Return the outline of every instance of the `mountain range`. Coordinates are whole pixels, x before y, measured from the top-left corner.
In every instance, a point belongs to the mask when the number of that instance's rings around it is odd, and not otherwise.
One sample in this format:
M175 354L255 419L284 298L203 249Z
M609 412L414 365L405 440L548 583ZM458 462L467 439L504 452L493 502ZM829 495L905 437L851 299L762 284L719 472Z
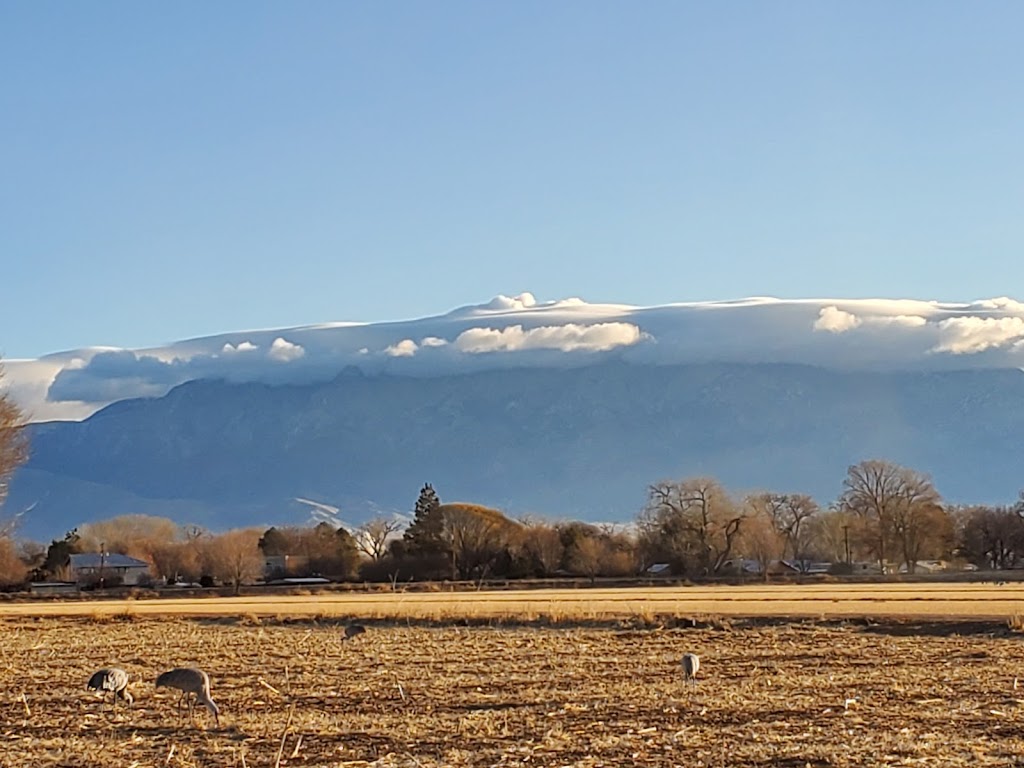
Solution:
M423 319L381 324L344 323L223 334L142 351L94 348L5 363L9 392L31 415L32 458L14 478L6 514L22 514L22 533L35 538L53 537L82 522L127 513L162 514L215 529L247 524L291 523L315 516L351 526L374 514L409 514L422 483L431 482L445 501L473 501L519 515L621 522L631 520L644 505L646 486L660 480L712 474L736 492L762 489L807 493L826 503L838 496L847 466L866 458L886 458L931 474L948 501L996 503L1013 501L1021 485L1024 408L1024 306L1007 297L960 304L899 300L746 300L642 308L567 300L541 304L525 293Z

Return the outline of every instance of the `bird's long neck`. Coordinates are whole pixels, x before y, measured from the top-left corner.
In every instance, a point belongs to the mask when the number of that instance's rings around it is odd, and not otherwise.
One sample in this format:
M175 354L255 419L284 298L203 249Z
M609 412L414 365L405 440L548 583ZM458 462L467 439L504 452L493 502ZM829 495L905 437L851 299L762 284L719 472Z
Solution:
M219 716L219 708L213 701L208 691L204 690L198 694L198 700L212 712L215 716Z

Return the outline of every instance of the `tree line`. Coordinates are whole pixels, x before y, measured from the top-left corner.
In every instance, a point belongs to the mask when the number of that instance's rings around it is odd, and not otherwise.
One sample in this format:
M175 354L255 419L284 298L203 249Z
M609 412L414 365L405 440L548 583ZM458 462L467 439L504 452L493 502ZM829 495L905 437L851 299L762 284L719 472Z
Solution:
M404 582L414 580L466 580L640 576L657 563L662 573L695 579L754 574L766 580L780 562L793 574L826 566L832 574L852 573L855 564L873 563L875 572L915 572L922 561L940 561L997 570L1024 567L1024 497L1004 506L946 506L926 475L890 462L870 460L849 467L840 496L825 509L808 495L765 492L736 496L713 478L699 477L655 483L647 489L647 502L630 525L602 525L577 521L514 520L497 510L469 503L442 503L431 483L422 487L407 525L397 518L378 516L351 530L329 524L236 529L218 534L158 517L129 515L83 525L45 546L6 535L0 539L0 585L9 588L34 580L65 580L71 554L102 551L132 556L150 564L150 583L216 585L240 589L242 585L291 577L320 577L333 581Z
M398 517L378 516L353 530L331 526L250 528L215 533L159 517L132 515L83 525L46 546L15 538L16 517L0 524L0 588L65 576L72 553L105 551L133 556L149 563L153 579L168 583L222 584L236 588L266 577L317 576L337 581L474 580L571 576L591 578L640 575L657 563L668 573L690 578L708 578L753 571L768 579L772 564L783 562L795 573L825 563L834 574L850 573L855 563L874 563L881 572L915 572L922 561L941 560L988 569L1024 568L1024 495L1006 505L946 505L928 475L886 460L865 460L848 468L839 497L825 507L806 494L771 492L734 494L713 477L693 477L649 485L643 507L629 525L603 525L577 521L515 520L494 509L471 503L442 503L431 483L421 487L408 524ZM23 416L8 397L0 395L0 507L5 500L11 476L28 457Z

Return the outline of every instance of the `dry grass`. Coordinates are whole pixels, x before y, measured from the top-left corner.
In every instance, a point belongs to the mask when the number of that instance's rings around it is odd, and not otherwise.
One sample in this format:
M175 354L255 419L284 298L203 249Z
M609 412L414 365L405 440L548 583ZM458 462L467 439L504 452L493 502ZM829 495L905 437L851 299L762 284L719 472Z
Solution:
M558 589L519 591L372 593L336 592L295 596L263 595L239 597L89 601L47 601L0 603L0 616L99 616L107 613L134 616L173 616L325 617L359 616L370 619L449 621L462 619L543 620L550 622L618 619L661 615L770 616L793 617L912 617L937 619L951 617L1004 621L1019 612L1024 596L1024 583L999 586L991 584L912 583L908 584L849 584L578 589Z
M0 765L4 768L47 766L422 766L698 766L1013 765L1024 752L1024 690L1015 691L1015 675L1024 669L1024 648L1003 622L966 636L964 626L926 627L786 623L760 627L740 620L697 629L621 630L607 628L425 627L371 622L368 633L345 643L337 626L269 619L148 619L123 616L5 620L0 625ZM195 663L209 671L222 716L219 730L202 711L193 725L176 720L173 694L155 691L152 682L163 669ZM133 674L136 706L116 713L83 688L92 670L116 662ZM702 655L701 681L696 692L683 687L677 659L688 650Z

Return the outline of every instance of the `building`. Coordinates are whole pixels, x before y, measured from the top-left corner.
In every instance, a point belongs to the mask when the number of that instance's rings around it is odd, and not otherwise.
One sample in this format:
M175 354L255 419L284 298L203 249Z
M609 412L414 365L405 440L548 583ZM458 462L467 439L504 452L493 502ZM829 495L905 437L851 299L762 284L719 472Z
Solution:
M70 555L69 572L70 580L80 584L98 584L101 580L110 585L136 585L149 574L150 563L121 554L111 553L82 553Z
M268 580L274 580L292 577L309 576L310 565L308 556L300 555L266 555L264 559L264 578Z
M672 570L669 563L655 563L646 569L645 573L650 576L667 577L672 576Z

